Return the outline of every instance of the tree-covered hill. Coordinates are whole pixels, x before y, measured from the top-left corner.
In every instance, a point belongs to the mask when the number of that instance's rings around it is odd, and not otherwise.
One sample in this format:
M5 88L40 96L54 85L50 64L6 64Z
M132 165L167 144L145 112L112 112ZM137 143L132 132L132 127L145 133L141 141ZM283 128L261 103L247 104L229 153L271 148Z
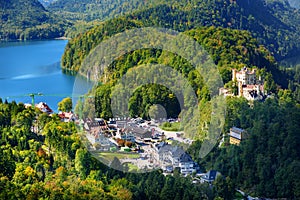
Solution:
M265 86L265 90L269 92L277 92L277 87L272 80L274 79L278 85L286 85L287 81L285 76L278 68L271 54L253 38L249 32L245 31L229 29L230 28L202 27L186 31L185 33L201 44L208 52L212 57L217 65L225 84L231 80L231 68L242 69L244 66L257 68L262 76L269 84ZM206 122L210 121L210 110L205 108L209 107L209 92L205 83L202 77L188 61L174 53L158 49L141 49L122 55L117 59L105 70L105 74L101 78L102 85L97 87L95 94L96 116L107 119L113 117L111 107L111 97L117 82L132 68L145 64L161 64L165 66L170 66L181 73L189 82L193 88L198 99L200 109L202 109L201 117L202 117L196 136L203 139L206 133L206 129L202 128ZM169 89L154 84L139 87L129 99L128 104L131 116L140 116L144 118L149 118L148 112L151 105L158 104L163 105L166 111L168 117L177 117L181 112L180 107L174 95ZM75 40L71 40L76 43L69 43L67 47L68 53L64 55L63 60L67 66L72 66L72 56L82 56L87 49L92 47ZM92 29L87 35L80 37L86 41L93 41L98 42L97 38L104 38L109 36L111 26L99 26L98 28ZM133 21L123 26L118 26L121 30L125 27L139 27L138 21ZM101 28L103 35L96 37ZM86 107L85 113L89 113L89 107ZM192 107L190 104L186 107Z
M152 0L143 1L135 0L58 0L49 5L48 9L68 19L75 20L83 20L88 21L95 20L99 20L103 21L104 19L111 18L145 8L166 2L170 2L173 0L162 0L164 1Z
M193 29L184 33L195 38L210 54L219 68L219 69L226 84L231 78L231 68L240 68L244 66L256 66L259 68L265 68L270 72L272 72L277 83L283 87L287 87L287 83L283 74L279 71L274 59L267 49L262 46L260 46L256 39L253 38L250 33L246 31L234 30L228 28L202 27L203 28ZM69 71L78 71L83 61L91 50L97 46L104 39L124 30L129 29L143 27L146 22L142 22L138 20L130 20L123 18L119 18L110 20L71 40L67 44L65 52L62 58L62 65L64 70ZM124 67L128 68L126 62L121 63L119 69ZM144 56L138 56L140 59L135 62L135 65L141 61ZM134 62L133 64L129 66L134 66ZM125 73L127 71L121 70Z
M227 27L237 29L247 30L273 53L277 59L281 59L285 57L289 57L297 54L300 46L298 42L300 26L300 12L296 9L292 8L289 4L283 1L277 0L270 1L266 0L255 0L249 1L239 0L235 1L227 0L222 1L218 0L202 0L180 1L167 0L163 1L146 1L146 5L141 5L139 1L113 1L109 4L95 0L89 0L84 3L74 0L61 1L52 4L49 8L56 12L66 12L65 17L78 15L77 19L91 20L96 19L102 21L107 18L111 18L126 13L130 12L129 19L138 19L144 22L144 26L157 26L171 28L177 30L182 31L201 26L216 26Z
M237 29L247 30L264 45L275 55L276 59L280 59L293 56L298 53L300 44L298 44L300 15L298 10L293 8L286 1L274 0L255 0L249 1L239 0L235 1L227 0L222 1L218 0L202 0L180 1L169 0L159 1L155 0L143 1L132 0L110 1L88 0L83 1L73 0L59 0L53 2L46 8L55 13L60 17L53 17L53 14L45 10L37 0L28 0L6 1L2 0L1 5L1 39L20 39L51 38L64 34L64 24L59 18L66 19L92 21L91 20L101 21L126 14L128 19L138 19L144 22L144 26L157 26L171 28L182 31L201 26L216 26L227 27ZM81 31L92 26L84 24L84 28L79 28ZM68 35L74 36L68 30Z
M41 3L37 0L0 0L0 40L29 39L39 39L60 37L64 35L65 27L71 25L65 21L59 19L54 15L46 10Z
M298 172L300 168L299 133L300 107L293 101L291 92L285 91L280 94L278 99L268 99L264 102L255 102L251 107L246 100L239 98L227 98L226 122L224 132L225 142L221 148L217 147L204 159L200 160L198 157L201 143L196 141L189 149L191 155L198 159L200 163L208 169L216 169L230 177L236 187L251 195L256 197L278 199L300 199L300 177ZM249 137L241 142L240 146L230 145L228 136L229 130L233 126L241 127L246 130Z
M287 4L276 2L267 4L262 0L245 1L243 0L232 1L228 0L224 1L214 0L212 1L203 0L199 1L191 1L185 4L180 2L171 6L167 5L160 5L150 9L133 13L131 18L141 20L148 23L146 24L171 28L182 31L201 26L218 26L244 30L248 30L259 42L267 47L275 56L278 59L288 56L295 55L299 49L299 45L296 41L299 36L300 12L292 8Z

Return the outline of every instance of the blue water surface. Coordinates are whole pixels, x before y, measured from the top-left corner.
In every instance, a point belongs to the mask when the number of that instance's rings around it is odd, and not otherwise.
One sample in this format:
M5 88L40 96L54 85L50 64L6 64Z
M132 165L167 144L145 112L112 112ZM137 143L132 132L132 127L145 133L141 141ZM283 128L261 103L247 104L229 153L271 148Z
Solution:
M31 103L31 98L28 94L37 93L41 93L42 96L35 95L35 103L41 102L46 102L53 110L57 112L57 103L67 96L72 97L74 81L76 77L62 73L60 62L65 47L68 41L64 40L50 40L48 41L12 42L0 42L0 96L3 100L7 99L9 101L14 100L18 102ZM85 79L81 78L82 85L87 85L82 88L90 87ZM86 93L85 89L83 89L82 94Z

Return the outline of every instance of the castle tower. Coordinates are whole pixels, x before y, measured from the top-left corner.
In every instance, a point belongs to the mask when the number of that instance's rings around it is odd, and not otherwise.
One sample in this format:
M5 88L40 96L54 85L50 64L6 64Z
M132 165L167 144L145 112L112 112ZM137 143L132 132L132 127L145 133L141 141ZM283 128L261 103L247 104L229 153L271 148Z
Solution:
M243 87L242 82L238 82L238 96L241 97L243 96Z
M235 81L236 79L236 69L232 69L232 81Z

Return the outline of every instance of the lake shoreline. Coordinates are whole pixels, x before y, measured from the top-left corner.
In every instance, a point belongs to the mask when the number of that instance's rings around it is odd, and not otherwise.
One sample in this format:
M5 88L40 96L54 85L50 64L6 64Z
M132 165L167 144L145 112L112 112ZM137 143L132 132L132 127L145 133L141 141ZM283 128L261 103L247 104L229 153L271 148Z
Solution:
M68 41L72 39L73 38L64 37L66 36L63 36L59 37L51 38L35 39L0 39L0 43L13 42L29 42L42 41L46 41L61 40L68 40Z
M0 93L0 97L4 100L27 103L31 103L31 97L27 94L38 93L42 93L44 96L35 96L35 103L43 102L47 103L53 110L57 111L57 103L67 96L72 96L75 77L69 74L64 74L61 69L60 61L67 43L67 40L53 40L11 41L0 41L0 55L2 55L0 62L1 71L0 72L0 77L6 77L0 80L0 84L7 87L2 87Z
M72 39L64 36L61 37L55 38L53 39L58 40L70 40Z

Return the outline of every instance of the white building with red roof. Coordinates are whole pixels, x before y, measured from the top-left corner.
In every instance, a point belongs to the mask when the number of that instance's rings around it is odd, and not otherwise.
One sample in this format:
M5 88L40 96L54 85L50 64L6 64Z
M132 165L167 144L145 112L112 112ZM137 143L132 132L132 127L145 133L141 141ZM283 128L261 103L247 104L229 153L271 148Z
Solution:
M39 109L41 111L45 113L46 113L50 114L54 112L53 111L45 102L41 102L35 105L35 107Z

